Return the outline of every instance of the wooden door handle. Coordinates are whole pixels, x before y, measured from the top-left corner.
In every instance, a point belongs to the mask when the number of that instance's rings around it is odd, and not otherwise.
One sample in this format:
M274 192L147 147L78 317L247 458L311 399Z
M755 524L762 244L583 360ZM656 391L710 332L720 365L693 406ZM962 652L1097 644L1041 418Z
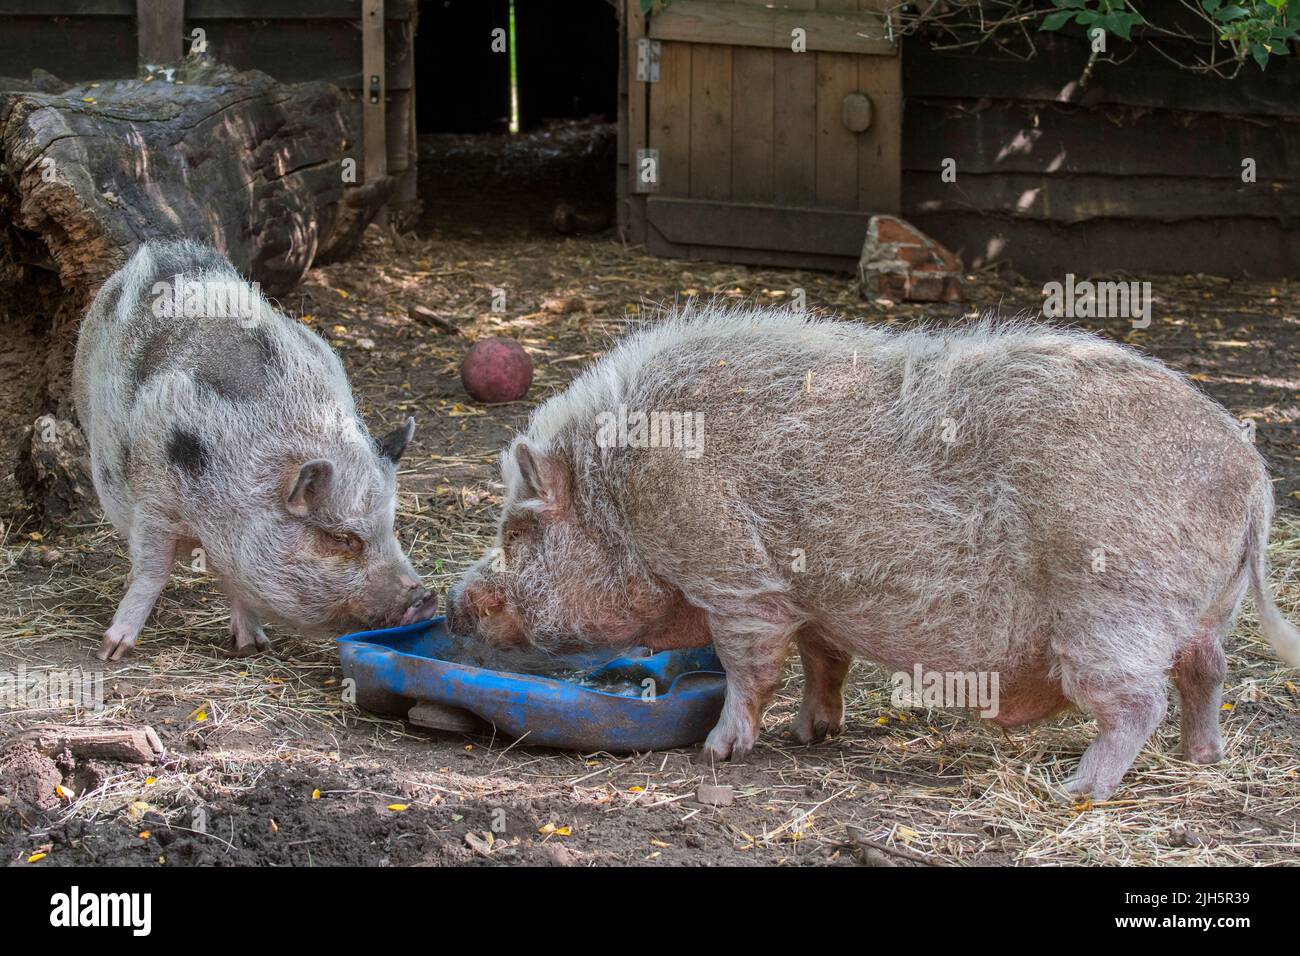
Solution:
M866 94L859 92L854 92L845 96L842 102L842 120L847 129L855 133L859 133L868 129L872 123L873 107L870 99Z

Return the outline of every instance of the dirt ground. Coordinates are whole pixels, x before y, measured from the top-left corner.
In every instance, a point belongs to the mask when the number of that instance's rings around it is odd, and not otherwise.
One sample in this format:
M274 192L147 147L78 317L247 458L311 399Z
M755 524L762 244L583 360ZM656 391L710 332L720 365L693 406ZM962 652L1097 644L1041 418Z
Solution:
M0 736L51 722L155 728L168 752L158 765L84 761L12 748L0 758L0 858L10 865L450 864L791 864L892 865L1109 863L1276 864L1300 862L1300 677L1283 669L1257 634L1249 611L1231 642L1223 721L1228 759L1218 767L1193 767L1178 757L1176 705L1113 799L1097 805L1062 803L1052 789L1092 739L1092 723L1076 714L1010 733L955 712L894 711L885 674L860 661L850 677L847 733L820 746L795 746L782 736L798 704L798 664L768 715L760 745L743 763L702 770L686 750L626 756L545 751L510 739L425 733L343 702L336 647L274 630L272 653L243 661L223 656L228 611L210 579L179 566L131 660L105 667L92 658L122 590L127 567L122 540L105 524L42 533L9 501L0 553L0 670L80 667L105 673L106 706L101 713L19 709L0 712ZM359 258L317 270L282 306L331 338L343 357L373 431L385 430L410 413L421 423L402 472L398 529L424 576L442 592L489 541L499 496L495 455L534 405L559 389L653 305L698 295L775 302L803 288L810 306L875 322L959 322L976 309L1039 310L1042 286L1005 275L971 275L963 304L924 308L862 298L850 277L655 259L606 232L561 238L545 230L546 209L505 193L481 204L444 186L413 235L372 228ZM1290 284L1172 276L1156 280L1153 325L1138 333L1117 322L1100 328L1186 371L1236 414L1256 420L1258 444L1275 471L1281 511L1271 553L1281 604L1300 619L1300 293ZM473 404L458 384L458 362L471 338L509 335L531 352L538 371L528 401L493 408ZM419 303L463 328L455 337L411 320L407 310ZM696 800L700 782L730 785L735 802L715 807ZM505 311L492 311L495 289L505 290Z

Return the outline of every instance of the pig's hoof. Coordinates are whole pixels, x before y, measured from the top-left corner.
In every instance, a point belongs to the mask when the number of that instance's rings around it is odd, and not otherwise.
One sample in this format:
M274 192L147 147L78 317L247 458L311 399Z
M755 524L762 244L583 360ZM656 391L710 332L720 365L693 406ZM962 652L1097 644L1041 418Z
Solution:
M250 657L270 650L270 643L263 630L259 627L245 630L231 627L231 641L226 651L226 656L233 658Z
M226 657L234 659L253 657L270 649L268 644L259 645L255 644L241 645L233 643L224 651Z
M1061 782L1060 787L1062 795L1067 799L1091 796L1092 785L1090 780L1077 776L1073 776Z
M258 640L248 643L239 643L236 639L232 641L226 652L226 656L233 658L241 658L252 657L270 650L270 642L263 636Z
M723 752L710 747L707 745L703 745L692 758L692 762L697 765L708 766L718 762L725 762L729 757L729 751Z
M1184 748L1184 756L1190 762L1201 765L1210 765L1219 763L1223 757L1223 751L1221 742L1217 741Z
M1064 781L1061 785L1064 797L1069 800L1084 799L1090 799L1096 801L1103 801L1108 799L1115 788L1106 786L1089 775L1076 775Z
M751 735L732 732L720 726L713 729L694 758L694 763L706 765L729 760L734 762L739 761L749 754L755 742Z
M788 734L789 738L800 744L808 745L822 742L829 736L835 736L842 732L844 724L842 718L838 721L822 718L816 718L802 713L796 716L789 729Z
M117 661L128 655L133 651L137 635L126 628L114 626L106 630L100 650L94 655L101 661Z

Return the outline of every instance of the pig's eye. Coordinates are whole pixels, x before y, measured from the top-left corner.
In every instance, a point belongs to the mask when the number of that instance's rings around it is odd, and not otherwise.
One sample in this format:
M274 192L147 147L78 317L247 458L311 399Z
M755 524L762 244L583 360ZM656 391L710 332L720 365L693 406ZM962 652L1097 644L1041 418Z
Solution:
M338 533L322 531L322 536L327 545L333 550L353 554L360 554L364 548L364 543L357 535L349 533Z

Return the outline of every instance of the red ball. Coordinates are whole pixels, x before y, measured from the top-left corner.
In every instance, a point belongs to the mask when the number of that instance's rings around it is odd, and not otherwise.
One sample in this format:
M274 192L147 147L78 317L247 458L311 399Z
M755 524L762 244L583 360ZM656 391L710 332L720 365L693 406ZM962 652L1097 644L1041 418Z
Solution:
M531 359L521 346L513 340L502 338L491 338L478 341L470 348L461 365L461 380L467 392L476 400L486 403L498 403L518 400L527 393L533 379L533 367Z

